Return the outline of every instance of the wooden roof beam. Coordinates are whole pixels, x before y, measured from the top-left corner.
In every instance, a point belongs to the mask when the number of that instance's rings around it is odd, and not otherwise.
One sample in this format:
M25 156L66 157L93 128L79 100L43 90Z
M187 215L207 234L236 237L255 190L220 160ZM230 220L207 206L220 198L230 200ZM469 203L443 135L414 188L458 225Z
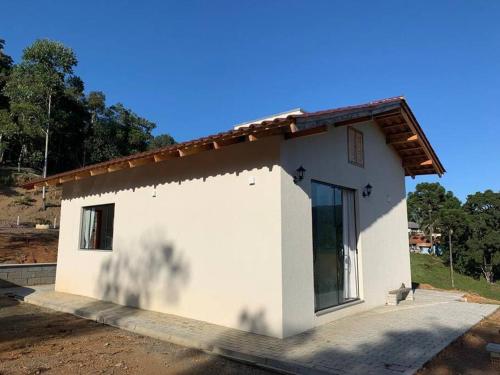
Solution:
M420 145L416 147L413 147L397 149L399 153L400 152L402 152L409 151L407 152L419 151L423 151L423 147Z
M129 168L129 163L118 163L116 164L110 165L108 168L108 172L112 172L117 171L123 169Z
M417 135L412 133L413 132L406 132L404 133L392 134L387 136L386 139L386 143L391 145L418 141L418 137Z
M59 178L58 183L63 183L75 180L75 177L77 176L69 175L71 176L67 176L61 177Z
M161 153L153 155L154 161L156 162L160 162L166 160L175 158L180 157L180 153L176 150L174 151L168 151Z
M76 173L75 176L75 180L80 180L84 178L90 177L91 176L90 171L84 171L82 172Z
M154 159L151 155L150 157L147 157L130 160L129 159L128 163L131 169L132 168L155 162L154 161Z
M403 167L408 167L429 166L433 164L432 160L427 158L425 155L424 157L412 158L407 158L403 159Z
M107 173L108 171L107 167L98 167L100 168L95 168L90 170L90 176L95 176Z
M403 118L406 122L410 128L415 134L419 134L420 127L419 127L418 123L414 122L410 115L406 110L401 110L401 114ZM431 148L430 144L426 143L425 136L423 140L419 138L419 143L423 145L423 150L430 160L435 161L432 153L431 152ZM433 170L438 173L440 178L444 169L440 165L438 158L433 165Z
M214 149L214 147L213 142L208 142L208 143L192 145L182 149L179 149L179 154L182 158L183 157L199 153L199 152L206 151Z
M327 125L322 125L316 127L308 128L294 132L295 133L286 133L285 135L285 139L291 139L300 137L305 136L313 135L323 133L328 131L328 129Z
M402 127L407 127L407 124L405 123L399 123L395 124L385 125L383 124L379 124L384 132L385 130L394 129L398 129Z

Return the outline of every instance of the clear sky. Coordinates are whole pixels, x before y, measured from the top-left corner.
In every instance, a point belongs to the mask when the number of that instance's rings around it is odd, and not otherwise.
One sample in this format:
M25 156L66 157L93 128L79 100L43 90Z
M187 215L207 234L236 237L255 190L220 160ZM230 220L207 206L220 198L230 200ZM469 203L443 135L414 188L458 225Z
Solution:
M48 38L60 41L74 49L79 59L77 71L86 84L86 90L103 90L109 105L119 101L158 125L157 133L167 132L182 141L226 130L237 123L297 107L310 111L360 103L381 98L402 95L406 98L448 172L443 178L427 177L407 178L407 190L422 181L439 181L463 199L470 193L489 188L500 190L500 2L496 1L304 1L82 1L30 1L19 0L1 3L0 38L6 39L6 51L18 62L23 48L38 38Z

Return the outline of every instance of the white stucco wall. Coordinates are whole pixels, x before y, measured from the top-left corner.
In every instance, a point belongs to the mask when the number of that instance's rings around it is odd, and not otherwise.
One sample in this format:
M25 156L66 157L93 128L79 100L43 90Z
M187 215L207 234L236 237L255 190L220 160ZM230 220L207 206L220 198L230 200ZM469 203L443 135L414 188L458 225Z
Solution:
M230 327L281 337L282 333L281 220L279 149L279 138L271 138L255 142L240 144L215 151L99 176L64 185L63 193L56 287L57 291L72 293L206 321ZM79 231L82 206L115 203L113 252L79 250ZM249 185L249 177L255 178L255 185ZM155 188L157 197L152 196Z
M373 122L354 126L364 133L365 167L361 168L347 163L347 127L332 128L325 134L287 140L276 137L235 145L218 150L121 171L64 184L61 219L56 290L187 317L272 336L282 337L306 330L322 323L384 303L387 291L411 282L408 248L404 173L399 156L386 144L384 135ZM357 214L359 234L359 290L363 303L318 316L314 312L313 264L312 259L311 179L356 189ZM82 206L115 203L113 252L79 250L79 235ZM305 179L296 186L291 175L300 164L306 168ZM372 196L361 198L361 190L368 182L373 186ZM255 179L255 185L249 185L249 178Z
M282 192L283 322L285 336L306 330L323 323L378 305L384 304L387 291L398 288L403 283L411 287L411 279L408 246L404 172L399 156L386 144L385 137L376 124L368 122L353 126L364 133L365 166L361 168L348 163L347 142L347 127L329 128L328 133L307 137L299 138L282 142L281 153L282 172L281 181ZM356 189L357 221L359 236L358 244L360 296L364 302L355 306L347 307L322 315L316 315L314 311L314 301L311 200L311 179ZM292 176L300 164L306 169L305 179L295 186ZM360 191L369 183L374 187L370 197L363 198Z

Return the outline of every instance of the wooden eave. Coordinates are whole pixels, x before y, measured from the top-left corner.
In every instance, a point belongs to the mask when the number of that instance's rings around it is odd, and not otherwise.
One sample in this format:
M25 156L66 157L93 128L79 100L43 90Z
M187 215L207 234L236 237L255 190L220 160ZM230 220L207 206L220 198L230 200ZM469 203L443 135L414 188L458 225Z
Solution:
M61 184L72 181L84 179L125 169L136 168L146 165L186 157L203 152L216 151L235 144L247 142L256 142L267 137L278 136L288 139L319 134L327 131L329 126L338 127L373 120L377 123L386 136L387 144L391 147L400 155L405 174L412 177L423 174L437 174L441 176L445 171L443 167L403 97L397 97L377 101L361 105L290 116L260 123L194 140L151 151L136 154L58 174L42 179L31 181L21 186L27 189L44 186Z

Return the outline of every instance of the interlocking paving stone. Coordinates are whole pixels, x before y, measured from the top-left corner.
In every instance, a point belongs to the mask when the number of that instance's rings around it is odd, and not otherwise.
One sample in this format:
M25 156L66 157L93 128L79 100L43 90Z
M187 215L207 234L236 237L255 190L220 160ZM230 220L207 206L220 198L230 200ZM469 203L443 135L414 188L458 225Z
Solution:
M369 311L357 314L323 325L312 330L283 340L254 334L177 316L132 308L88 298L54 291L52 286L33 286L35 287L3 289L1 293L9 292L23 297L26 302L65 312L164 340L272 368L303 374L376 374L387 375L412 374L441 350L484 317L494 312L498 306L460 302L461 295L457 293L421 290L415 292L415 301L404 301L397 306L382 306Z

